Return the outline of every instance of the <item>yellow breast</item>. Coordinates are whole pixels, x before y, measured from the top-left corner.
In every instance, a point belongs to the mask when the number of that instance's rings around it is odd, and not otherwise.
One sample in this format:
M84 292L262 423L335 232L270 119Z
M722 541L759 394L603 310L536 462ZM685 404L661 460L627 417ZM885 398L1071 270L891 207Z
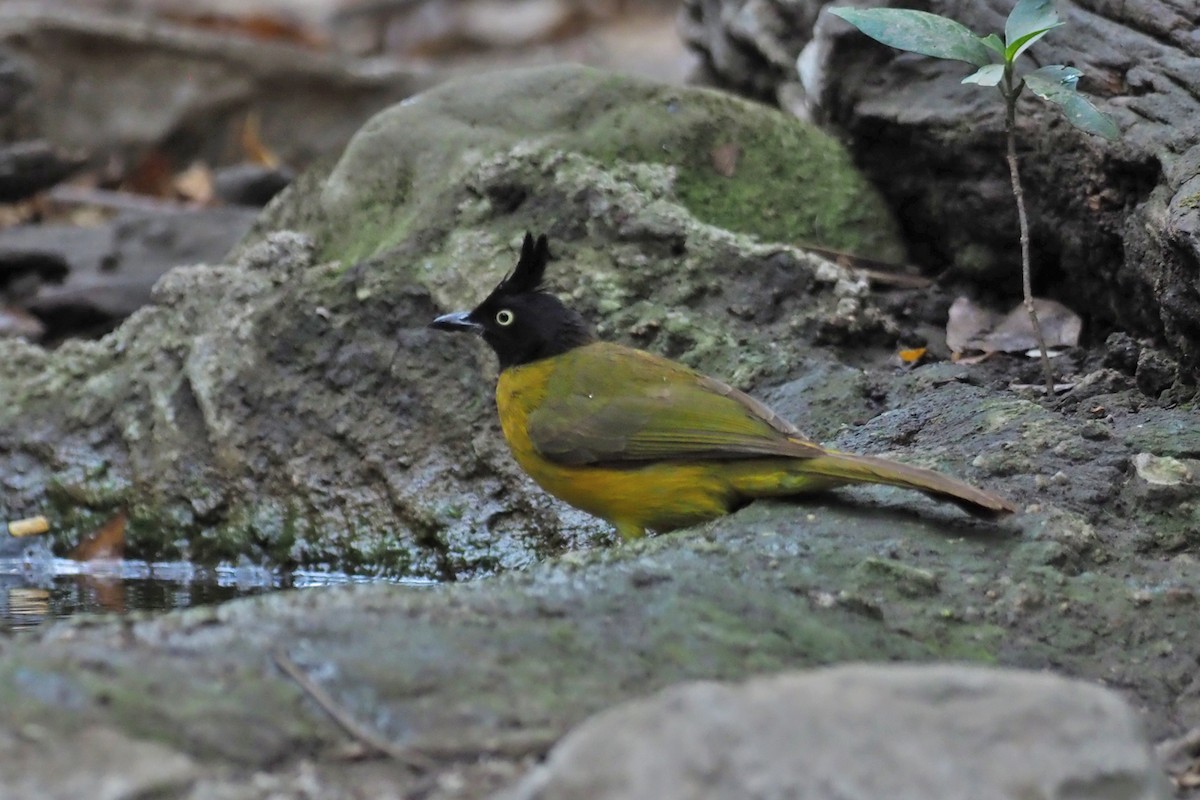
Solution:
M710 465L673 462L647 464L642 467L617 469L588 466L564 466L548 461L538 453L527 433L528 416L546 399L546 391L560 358L570 358L577 354L571 353L502 371L497 385L496 398L501 425L512 454L524 471L549 493L574 506L611 522L624 538L634 538L643 534L646 529L669 530L714 518L728 512L733 492L728 482Z

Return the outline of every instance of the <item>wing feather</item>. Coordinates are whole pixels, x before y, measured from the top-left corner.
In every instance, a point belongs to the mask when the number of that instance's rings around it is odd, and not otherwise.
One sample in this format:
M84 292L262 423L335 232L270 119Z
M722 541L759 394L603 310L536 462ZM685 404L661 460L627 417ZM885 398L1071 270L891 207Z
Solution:
M621 465L663 460L727 460L766 456L815 457L825 452L760 402L731 387L671 361L644 352L609 343L596 343L566 354L562 366L551 376L545 400L528 417L528 434L539 454L553 462L566 465Z

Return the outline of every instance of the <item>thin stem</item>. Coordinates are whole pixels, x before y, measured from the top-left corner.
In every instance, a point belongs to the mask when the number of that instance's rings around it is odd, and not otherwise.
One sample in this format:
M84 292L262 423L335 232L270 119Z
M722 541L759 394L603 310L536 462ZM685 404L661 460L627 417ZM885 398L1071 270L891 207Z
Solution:
M411 749L396 745L354 718L350 712L339 704L327 691L304 671L289 655L282 645L271 650L271 656L277 667L300 686L308 696L340 726L357 741L375 751L393 758L416 772L432 772L436 766L432 759Z
M1029 229L1020 177L1016 150L1015 123L1016 104L1019 91L1015 91L1012 84L1012 64L1008 63L1005 70L1002 92L1006 105L1006 116L1005 121L1007 145L1007 158L1014 197L1016 202L1019 222L1024 304L1032 325L1039 349L1048 398L1054 396L1054 377L1043 332L1036 312L1032 291Z

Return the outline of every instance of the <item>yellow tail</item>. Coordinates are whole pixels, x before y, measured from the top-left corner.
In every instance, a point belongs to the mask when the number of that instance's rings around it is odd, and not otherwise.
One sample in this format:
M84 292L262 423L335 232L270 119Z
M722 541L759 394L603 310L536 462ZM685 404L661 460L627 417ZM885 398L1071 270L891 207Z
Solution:
M824 456L788 460L785 466L776 461L773 469L747 470L733 477L732 484L735 490L747 498L774 496L779 497L826 489L850 483L877 483L913 489L939 500L951 501L972 515L992 517L1016 511L1016 507L1003 497L977 488L963 481L932 470L908 465L882 458L827 451Z

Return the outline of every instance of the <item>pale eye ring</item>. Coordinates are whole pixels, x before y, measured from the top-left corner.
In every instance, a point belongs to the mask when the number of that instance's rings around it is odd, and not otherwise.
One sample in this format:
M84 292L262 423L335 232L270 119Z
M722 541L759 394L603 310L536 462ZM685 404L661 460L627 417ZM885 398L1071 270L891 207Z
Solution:
M497 323L502 326L508 326L512 324L515 318L513 312L507 309L503 309L498 311L495 318Z

